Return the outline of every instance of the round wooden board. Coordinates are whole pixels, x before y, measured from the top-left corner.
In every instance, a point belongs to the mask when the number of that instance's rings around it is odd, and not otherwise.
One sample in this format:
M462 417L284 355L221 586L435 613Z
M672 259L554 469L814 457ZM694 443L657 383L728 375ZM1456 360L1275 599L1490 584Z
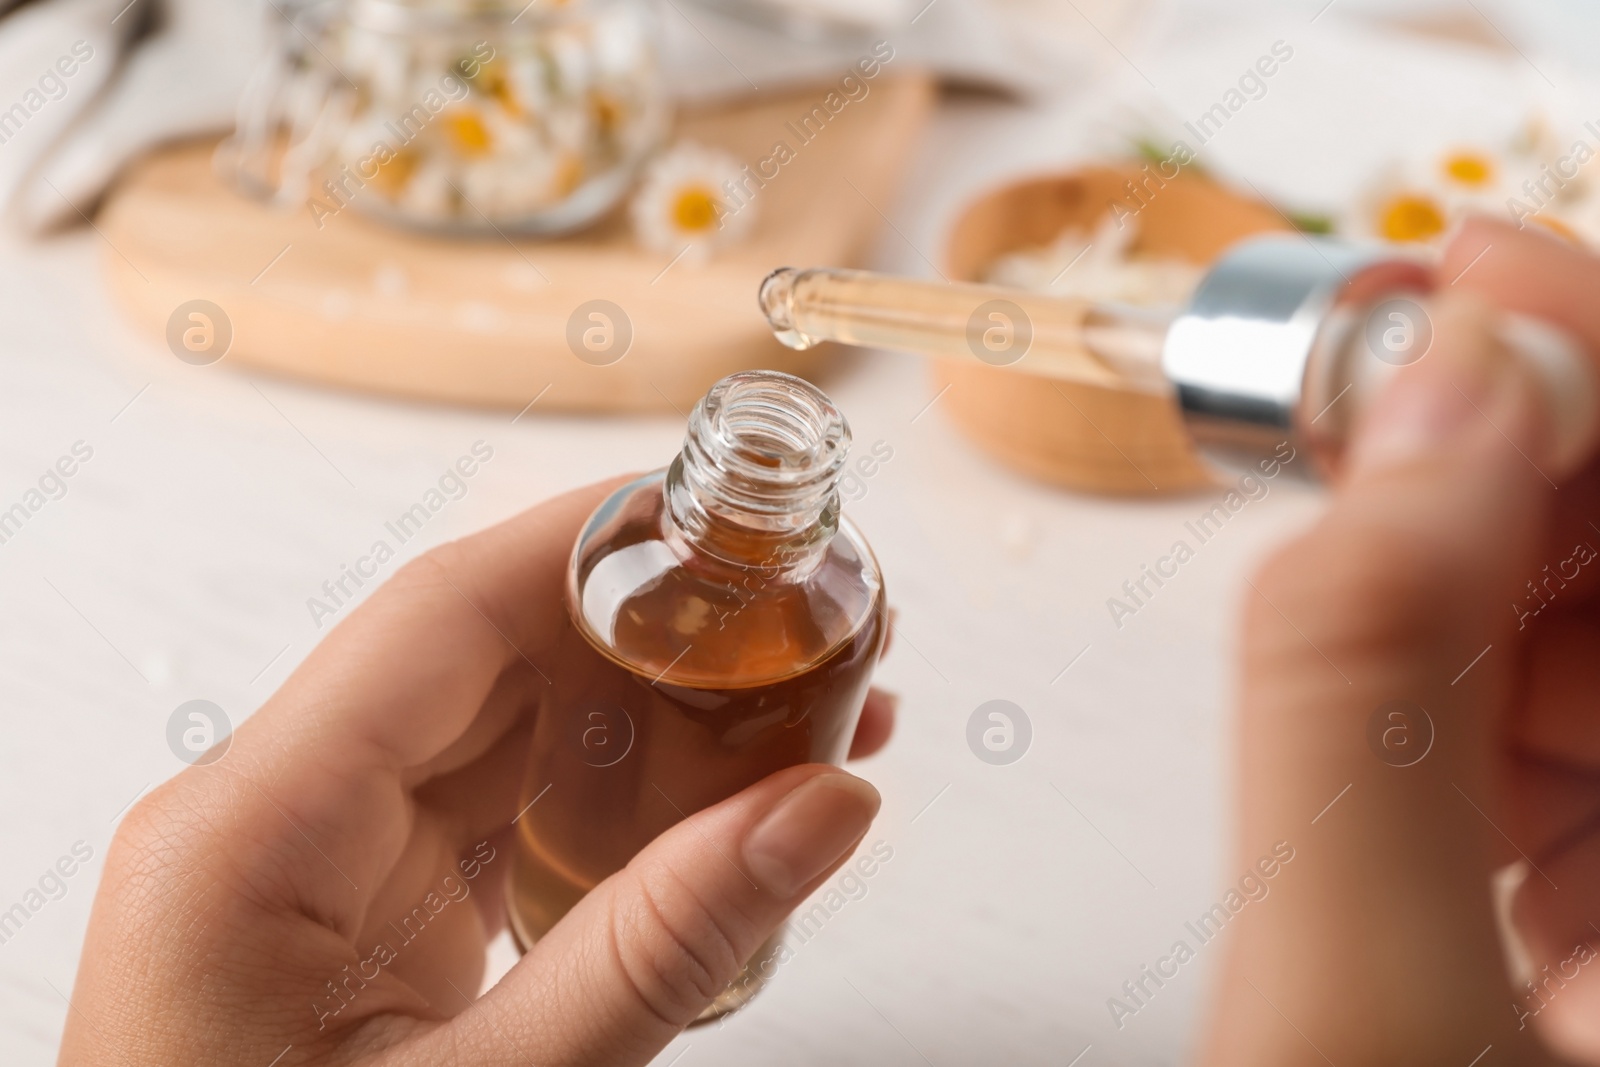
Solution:
M723 150L753 166L770 158L781 140L794 154L754 196L755 223L743 242L701 265L646 251L636 245L620 211L581 235L556 240L444 239L392 228L347 209L317 225L308 207L284 211L244 198L214 175L211 144L186 144L150 156L131 170L109 198L99 223L110 244L103 262L113 290L135 320L162 338L177 307L194 299L206 299L224 310L234 333L225 361L343 387L445 401L520 408L539 396L541 408L590 411L687 410L717 378L755 366L813 374L827 352L792 352L774 341L755 304L759 280L778 265L857 264L877 230L933 101L933 82L921 73L881 77L804 142L798 122L824 101L828 85L681 115L678 136ZM567 342L569 320L580 305L598 298L616 303L631 323L632 342L621 359L600 367L579 359Z

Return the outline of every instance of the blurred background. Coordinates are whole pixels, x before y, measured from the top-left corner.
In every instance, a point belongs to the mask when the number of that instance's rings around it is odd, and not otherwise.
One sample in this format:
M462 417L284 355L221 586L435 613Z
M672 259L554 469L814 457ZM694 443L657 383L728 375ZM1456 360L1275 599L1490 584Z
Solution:
M1600 234L1590 158L1600 151L1599 10L1574 0L1414 3L1368 0L675 0L496 7L376 0L316 5L231 0L29 0L0 7L0 709L0 1060L53 1063L101 859L121 815L195 756L180 709L200 707L219 735L249 716L339 618L406 559L576 485L670 461L692 404L718 376L747 366L790 370L818 381L849 416L858 448L889 457L846 488L846 505L882 560L900 634L878 677L903 697L895 741L861 768L886 798L869 840L892 853L872 878L836 887L780 975L747 1010L678 1040L660 1060L676 1064L1183 1063L1219 952L1207 946L1131 1018L1107 1006L1243 873L1229 870L1230 655L1241 575L1275 543L1315 515L1319 491L1293 468L1271 479L1153 597L1111 606L1226 490L1159 425L1133 419L1111 389L1043 393L1004 372L885 352L787 349L773 340L755 300L759 280L775 266L852 266L1135 302L1181 301L1222 227L1336 232L1429 248L1463 211L1502 213L1584 242ZM1043 179L1067 210L1058 238L1040 239L1010 200L1020 179ZM1004 751L968 742L995 700L1016 728ZM1149 167L1182 170L1185 195L1128 192ZM471 478L440 480L462 455L487 453ZM45 877L62 855L92 856L71 878Z

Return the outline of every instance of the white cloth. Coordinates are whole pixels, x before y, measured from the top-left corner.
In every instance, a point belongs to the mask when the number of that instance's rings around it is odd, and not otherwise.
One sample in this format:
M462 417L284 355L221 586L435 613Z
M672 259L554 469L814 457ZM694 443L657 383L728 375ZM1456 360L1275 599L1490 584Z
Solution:
M0 26L0 176L0 203L11 201L36 168L99 95L114 73L133 18L131 12L117 19L119 5L113 0L53 0L22 7L6 16Z
M89 212L106 186L126 162L159 142L224 129L231 123L239 94L262 36L254 0L132 0L68 0L73 5L126 10L119 22L132 20L140 5L164 3L159 30L132 43L113 39L104 58L103 77L115 75L92 102L70 115L50 116L57 137L37 157L36 169L16 191L15 207L24 223L37 229L75 219L78 211ZM57 5L49 1L36 5L42 14Z

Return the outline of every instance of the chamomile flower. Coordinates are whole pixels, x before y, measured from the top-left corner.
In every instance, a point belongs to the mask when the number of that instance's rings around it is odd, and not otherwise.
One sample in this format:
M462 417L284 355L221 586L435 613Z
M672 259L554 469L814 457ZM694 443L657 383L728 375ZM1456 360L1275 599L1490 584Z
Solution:
M1472 212L1491 213L1504 202L1504 180L1509 168L1505 157L1476 146L1458 146L1409 159L1389 169L1367 194L1359 210L1358 230L1388 241L1400 243L1426 243L1438 240L1460 217Z
M1442 176L1448 184L1465 189L1480 189L1493 186L1499 169L1494 159L1486 153L1475 150L1459 150L1445 154L1438 165Z
M1447 207L1437 195L1428 190L1410 189L1398 189L1382 197L1374 221L1377 234L1389 241L1401 243L1428 242L1441 235L1448 228Z
M679 143L658 158L648 169L629 206L637 238L644 247L674 256L688 248L689 257L703 259L714 250L738 241L749 230L755 206L740 189L741 169L737 161L727 154L690 143Z
M1387 169L1355 206L1349 229L1356 233L1401 243L1433 243L1469 213L1496 216L1542 227L1576 243L1600 235L1600 210L1595 179L1583 167L1597 153L1584 141L1564 143L1552 134L1550 124L1537 114L1498 149L1459 145L1419 154Z
M410 35L339 18L311 45L330 70L310 64L287 79L282 99L259 102L291 136L278 195L295 182L313 189L328 175L357 174L369 192L358 203L373 213L442 229L551 233L587 225L624 197L640 164L661 140L669 120L649 13L637 4L582 4L580 0L533 0L538 16L506 24L468 48L448 26L475 19L488 0L404 0L438 18L442 32ZM332 202L318 202L319 211L333 211ZM562 9L561 18L542 17Z

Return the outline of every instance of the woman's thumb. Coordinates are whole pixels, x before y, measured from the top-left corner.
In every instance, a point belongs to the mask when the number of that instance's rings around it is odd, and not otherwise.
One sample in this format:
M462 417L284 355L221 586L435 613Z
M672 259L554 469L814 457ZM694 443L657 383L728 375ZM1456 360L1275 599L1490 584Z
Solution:
M1557 327L1524 316L1499 312L1475 296L1448 292L1432 302L1432 317L1418 305L1412 309L1423 321L1420 333L1412 326L1403 332L1415 348L1383 354L1386 359L1403 359L1408 364L1364 421L1351 458L1354 471L1366 474L1432 455L1454 455L1458 446L1485 429L1518 454L1525 465L1553 488L1592 453L1600 414L1593 364L1575 339Z
M655 840L622 871L598 885L485 996L436 1034L459 1057L427 1060L478 1065L543 1063L610 1065L645 1064L737 978L749 957L776 931L794 907L850 855L875 817L881 799L870 783L830 766L808 765L780 771L724 802L688 817Z

